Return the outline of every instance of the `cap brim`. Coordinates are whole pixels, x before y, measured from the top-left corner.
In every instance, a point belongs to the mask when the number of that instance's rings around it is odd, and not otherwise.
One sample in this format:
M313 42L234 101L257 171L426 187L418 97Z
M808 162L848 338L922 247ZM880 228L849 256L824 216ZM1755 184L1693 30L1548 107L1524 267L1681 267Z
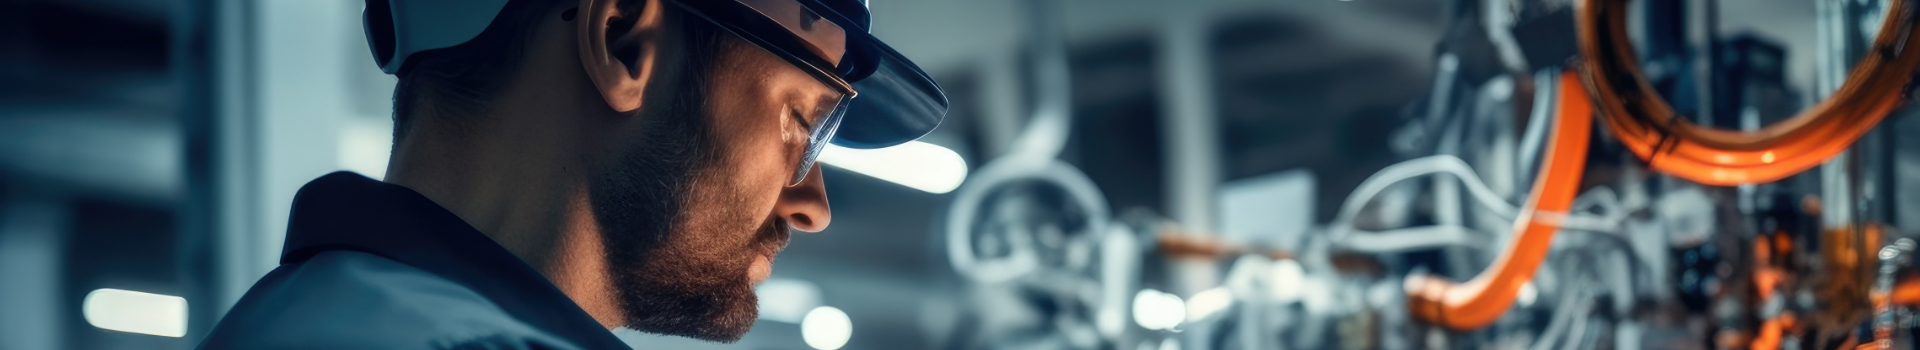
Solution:
M949 102L937 84L912 62L868 33L849 30L850 54L861 57L856 61L872 67L872 73L852 83L858 94L849 104L847 113L831 143L843 147L861 149L883 148L911 141L927 134L940 124L949 106Z

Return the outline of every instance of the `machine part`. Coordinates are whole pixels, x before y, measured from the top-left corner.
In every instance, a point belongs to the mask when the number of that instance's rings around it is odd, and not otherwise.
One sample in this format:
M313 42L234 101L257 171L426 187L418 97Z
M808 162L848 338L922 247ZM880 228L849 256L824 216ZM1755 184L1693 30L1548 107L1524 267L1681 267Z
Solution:
M1099 248L1100 269L1098 273L1100 284L1100 297L1095 316L1095 325L1101 335L1109 339L1121 338L1127 329L1127 322L1131 313L1128 295L1138 288L1142 267L1141 255L1142 251L1138 236L1126 225L1108 225L1100 241Z
M1356 218L1369 202L1394 184L1420 176L1436 174L1448 174L1464 183L1469 193L1475 201L1503 217L1513 217L1518 210L1489 188L1467 164L1459 158L1451 155L1436 155L1405 161L1383 169L1362 182L1347 199L1334 219L1329 233L1335 242L1342 242L1357 229L1352 227Z
M1388 166L1362 182L1348 198L1328 229L1329 240L1335 248L1362 253L1392 253L1472 243L1477 232L1467 227L1458 225L1439 225L1378 231L1363 230L1354 227L1360 212L1379 195L1398 183L1425 175L1446 174L1460 180L1473 200L1501 218L1509 220L1516 218L1519 209L1490 189L1465 162L1452 155L1436 155L1411 160ZM1585 201L1575 201L1574 212L1564 213L1560 227L1601 232L1615 232L1626 215L1612 190L1601 188ZM1596 207L1606 212L1601 216L1573 214Z
M1158 253L1163 256L1176 259L1191 259L1210 260L1241 255L1260 255L1275 259L1293 259L1293 254L1289 251L1224 239L1215 234L1182 232L1176 227L1169 226L1154 236Z
M1576 16L1582 57L1581 76L1613 134L1638 157L1648 162L1653 169L1704 184L1723 186L1771 182L1808 170L1846 149L1902 102L1914 68L1920 64L1920 53L1902 49L1920 45L1920 35L1914 35L1914 4L1906 0L1894 0L1868 55L1861 59L1838 91L1814 107L1787 120L1752 131L1731 131L1696 125L1679 116L1669 104L1658 95L1642 73L1628 37L1626 0L1581 0Z
M974 239L993 237L995 232L1018 235L1022 230L1000 230L1006 227L975 226L986 222L987 208L1006 210L998 201L1011 198L1000 194L1034 185L1063 193L1065 201L1058 206L1042 206L1038 208L1060 208L1059 212L1084 215L1079 226L1083 237L1097 237L1104 229L1110 217L1104 196L1086 175L1071 165L1056 159L1071 131L1071 86L1065 51L1064 30L1057 20L1062 14L1058 0L1033 0L1028 23L1036 33L1027 44L1031 53L1026 57L1035 67L1031 83L1037 96L1028 124L1017 137L1009 154L988 163L957 191L945 215L949 258L955 269L968 278L984 284L997 284L1029 273L1039 268L1041 252L1016 250L1003 258L983 258Z
M1005 282L1035 271L1045 260L1036 246L1053 236L1094 237L1108 224L1109 214L1103 195L1087 176L1066 163L1052 159L1010 158L988 164L957 192L946 214L948 258L958 273L980 283L991 284ZM1027 206L1025 211L1004 212L1014 201L1053 201L1047 205ZM1038 208L1053 208L1058 217L1052 217L1036 212ZM999 241L998 247L983 246L979 243ZM993 254L1000 248L1007 250L1004 254Z
M1881 249L1878 256L1880 263L1874 287L1870 295L1875 314L1874 321L1874 349L1892 349L1894 344L1893 340L1896 317L1894 293L1902 288L1907 288L1909 292L1920 292L1913 289L1920 286L1908 285L1916 282L1910 280L1897 283L1900 267L1912 261L1912 254L1916 248L1916 242L1907 238L1901 238L1894 243ZM1904 300L1910 302L1915 300Z
M1848 228L1823 231L1819 247L1822 271L1814 278L1814 292L1817 298L1815 312L1809 315L1807 322L1810 326L1822 329L1836 329L1857 328L1860 323L1871 318L1872 311L1870 291L1879 265L1875 263L1879 250L1870 247L1881 247L1882 228L1875 225L1864 225L1858 229Z
M1595 293L1584 289L1573 289L1565 292L1557 306L1556 311L1550 319L1546 328L1528 349L1535 350L1547 350L1554 349L1553 345L1560 343L1563 337L1570 338L1567 345L1577 345L1578 334L1568 337L1566 336L1575 331L1577 320L1586 318L1595 306Z
M1644 276L1645 265L1633 253L1631 243L1621 236L1607 233L1576 231L1563 236L1550 247L1552 255L1540 272L1541 276L1529 283L1545 287L1549 292L1559 296L1558 302L1534 304L1543 305L1551 312L1545 326L1531 342L1527 349L1578 349L1594 347L1612 325L1604 314L1622 315L1631 312L1636 287L1644 284L1640 277ZM1523 301L1521 308L1528 307Z
M1538 2L1529 4L1542 9L1540 14L1521 19L1505 30L1515 40L1528 66L1535 68L1557 66L1578 55L1578 46L1567 38L1574 37L1575 26L1572 6L1552 6Z
M1022 156L1054 158L1065 148L1072 126L1072 80L1067 58L1063 6L1059 0L1033 0L1026 3L1031 11L1026 20L1032 33L1024 44L1029 52L1024 58L1032 67L1027 83L1032 89L1033 99L1028 122L1014 140L1009 151L1008 156Z
M1909 277L1900 279L1892 288L1888 297L1890 303L1897 305L1916 306L1920 306L1920 279Z
M1551 108L1545 108L1555 104L1554 96L1557 90L1559 75L1551 73L1559 68L1555 67L1542 70L1533 74L1535 95L1532 101L1533 106L1529 111L1525 129L1522 133L1518 149L1517 186L1526 186L1533 181L1532 174L1525 171L1537 167L1545 139L1547 126L1553 116Z
M1749 343L1749 349L1760 350L1780 349L1784 338L1784 334L1798 327L1797 320L1790 314L1778 317L1769 319L1763 322L1758 332L1755 336Z
M1724 285L1723 278L1716 273L1725 263L1717 243L1704 241L1690 246L1678 247L1672 250L1673 260L1677 261L1676 269L1675 296L1688 311L1696 313L1709 311L1715 296Z
M1573 77L1577 72L1568 71L1563 74L1554 134L1527 205L1521 209L1516 225L1517 232L1507 250L1485 271L1466 283L1454 283L1437 276L1419 275L1409 276L1404 283L1409 296L1409 310L1417 319L1455 330L1477 329L1492 323L1511 305L1522 285L1529 281L1545 257L1553 236L1571 205L1584 171L1593 110L1585 91Z

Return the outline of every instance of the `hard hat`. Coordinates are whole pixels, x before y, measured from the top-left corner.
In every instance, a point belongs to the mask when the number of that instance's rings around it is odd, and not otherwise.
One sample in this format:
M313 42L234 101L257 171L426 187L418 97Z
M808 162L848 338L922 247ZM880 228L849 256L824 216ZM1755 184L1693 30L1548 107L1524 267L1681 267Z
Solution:
M912 62L870 34L870 14L866 0L793 0L846 30L847 51L836 70L860 94L848 104L846 114L831 142L847 148L881 148L911 141L929 132L939 124L947 110L948 101L937 84ZM376 63L388 74L398 73L411 55L424 51L455 46L469 41L484 31L509 1L505 0L366 0L363 24ZM738 1L734 0L663 0L668 1Z

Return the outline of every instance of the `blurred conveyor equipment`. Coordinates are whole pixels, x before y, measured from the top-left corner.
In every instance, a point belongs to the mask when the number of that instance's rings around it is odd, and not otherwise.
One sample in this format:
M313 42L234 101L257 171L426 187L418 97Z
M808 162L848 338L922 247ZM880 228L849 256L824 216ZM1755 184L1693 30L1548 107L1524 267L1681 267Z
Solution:
M1919 63L1916 4L1908 0L1818 1L1820 79L1813 91L1796 91L1785 82L1784 47L1755 35L1720 36L1715 18L1722 3L1606 0L1463 0L1452 3L1453 24L1435 48L1432 90L1408 109L1389 142L1404 161L1381 170L1351 192L1331 222L1315 225L1301 244L1279 247L1191 234L1189 227L1142 212L1113 219L1098 192L1077 169L1053 159L1066 130L1062 60L1058 60L1058 30L1043 14L1033 21L1043 30L1034 49L1036 111L1013 153L993 162L961 188L945 218L950 260L976 288L1011 297L974 299L983 314L1023 308L1036 320L1019 329L985 323L950 348L1279 349L1913 349L1920 298L1920 270L1914 269L1913 219L1893 216L1894 192L1893 158L1888 123L1911 113L1912 78ZM1154 288L1183 270L1163 269L1174 258L1221 261L1219 287L1171 297ZM1168 296L1185 316L1166 324L1148 322ZM1817 97L1809 107L1790 102L1802 93Z

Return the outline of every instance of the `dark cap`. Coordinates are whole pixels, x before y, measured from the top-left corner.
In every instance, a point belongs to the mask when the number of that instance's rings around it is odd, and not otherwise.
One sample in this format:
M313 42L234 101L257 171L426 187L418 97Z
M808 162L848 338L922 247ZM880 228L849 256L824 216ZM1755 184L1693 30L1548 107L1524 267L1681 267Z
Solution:
M850 148L880 148L907 142L923 136L939 125L947 110L949 103L938 85L911 61L871 34L871 17L866 0L797 0L802 4L844 28L848 28L848 52L840 68L842 76L853 83L860 96L852 100L846 116L831 143Z
M836 73L852 84L859 95L851 101L845 116L831 143L850 148L880 148L904 143L921 137L939 125L948 108L948 101L938 85L912 62L871 34L871 16L866 0L795 0L809 9L847 30L847 51ZM363 19L368 40L377 64L388 74L397 73L410 55L423 51L459 45L479 35L506 4L508 0L368 0ZM731 0L665 0L670 1L735 1Z

